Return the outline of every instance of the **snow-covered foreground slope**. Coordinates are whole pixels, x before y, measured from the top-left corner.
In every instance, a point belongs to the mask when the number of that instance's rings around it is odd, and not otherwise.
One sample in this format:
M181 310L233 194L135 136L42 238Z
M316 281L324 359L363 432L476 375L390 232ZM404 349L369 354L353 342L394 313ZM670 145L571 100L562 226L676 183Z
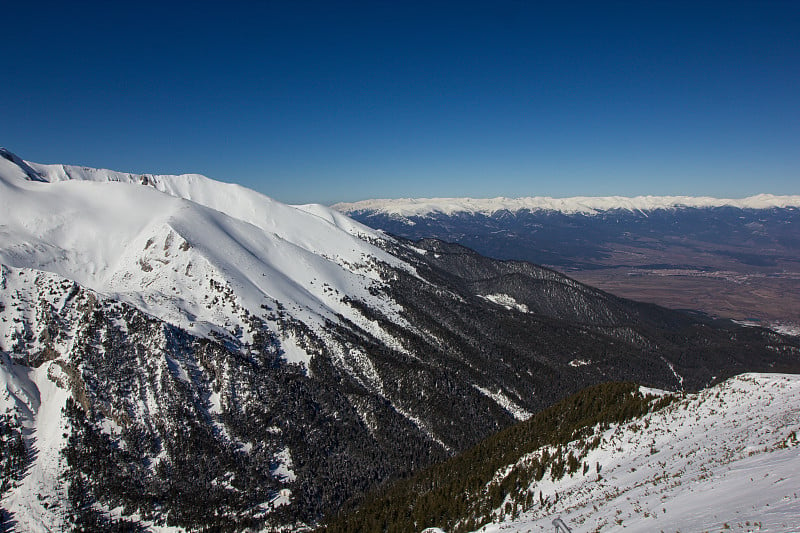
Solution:
M547 474L529 489L535 493L533 509L513 519L505 512L505 520L482 527L483 532L506 532L553 531L552 521L559 517L575 532L612 531L644 532L752 531L788 532L800 530L800 379L797 375L766 374L745 374L693 395L641 419L598 433L602 443L582 460L590 467L584 475L579 471L554 482Z
M599 197L571 197L567 198L535 197L511 198L502 197L485 199L467 198L414 198L365 200L357 202L334 204L334 208L344 213L368 212L399 217L422 217L434 214L452 215L457 213L480 214L491 215L499 211L507 211L514 212L522 210L539 211L553 211L569 214L581 213L590 214L613 210L642 211L691 207L697 208L720 207L727 206L748 209L766 209L774 207L800 207L800 195L792 195L780 196L768 194L761 194L741 199L728 199L708 197L675 196Z
M375 485L428 466L547 406L565 394L600 381L641 379L661 388L697 387L735 371L800 367L800 343L761 329L703 322L675 312L621 300L531 264L498 262L435 240L411 244L375 232L322 205L287 206L252 191L199 176L132 175L112 171L30 163L0 149L0 469L8 475L1 480L0 529L10 524L23 531L159 528L240 530L313 523Z

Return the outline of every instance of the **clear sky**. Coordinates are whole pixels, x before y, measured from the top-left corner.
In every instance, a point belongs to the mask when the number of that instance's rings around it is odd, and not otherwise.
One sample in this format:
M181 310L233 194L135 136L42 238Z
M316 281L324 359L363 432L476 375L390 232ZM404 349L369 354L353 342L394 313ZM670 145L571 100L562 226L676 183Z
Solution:
M800 194L800 1L653 2L424 1L318 2L290 0L278 2L6 2L1 9L0 143L28 161L66 163L141 173L197 173L245 185L289 203L349 201L379 197L687 194L738 197L759 193Z

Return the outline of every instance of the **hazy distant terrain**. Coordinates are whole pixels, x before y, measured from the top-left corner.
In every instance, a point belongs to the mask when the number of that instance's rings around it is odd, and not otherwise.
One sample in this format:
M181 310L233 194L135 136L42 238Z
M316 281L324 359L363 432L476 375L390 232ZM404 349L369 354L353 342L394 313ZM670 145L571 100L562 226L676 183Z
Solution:
M336 207L361 222L406 238L434 237L464 245L496 258L527 260L557 269L576 279L618 295L680 309L691 309L722 317L790 326L800 326L800 213L797 197L776 197L765 195L734 201L696 198L664 199L655 198L565 199L532 205L516 200L475 201L471 204L453 201L406 204L400 202L341 204Z
M743 372L799 371L800 340L760 328L749 328L618 298L531 263L493 260L459 245L430 239L413 242L391 238L321 205L289 206L250 190L197 175L141 175L75 166L35 164L0 148L0 472L0 531L165 531L299 529L333 513L368 490L438 462L588 386L608 381L632 381L668 390L698 389Z

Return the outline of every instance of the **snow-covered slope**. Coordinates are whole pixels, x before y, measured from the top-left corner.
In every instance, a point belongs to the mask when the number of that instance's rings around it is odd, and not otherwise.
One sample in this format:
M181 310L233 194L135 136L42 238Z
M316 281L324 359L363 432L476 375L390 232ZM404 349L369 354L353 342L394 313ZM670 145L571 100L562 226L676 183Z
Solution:
M423 468L544 407L565 394L599 381L639 379L663 388L700 385L735 371L796 367L800 343L759 329L706 323L675 312L620 300L535 265L498 262L435 240L411 244L384 236L322 205L287 206L252 191L199 176L136 175L78 167L34 164L0 149L0 468L11 474L2 479L1 529L9 518L18 530L161 528L242 530L270 525L291 527L313 522L382 481Z
M58 503L66 499L66 488L61 480L65 465L61 451L66 443L65 432L69 430L61 411L69 394L68 388L56 385L58 381L66 382L68 378L57 362L51 362L34 369L13 363L6 354L0 354L3 359L0 384L0 413L17 412L24 432L32 437L31 453L35 456L23 478L6 496L2 504L4 508L12 511L15 516L15 523L26 531L50 531L64 528L63 510Z
M555 211L567 214L595 214L600 212L613 210L642 211L690 207L703 208L728 206L746 209L766 209L774 207L800 207L800 195L779 196L768 194L761 194L741 199L725 199L709 197L674 196L648 196L626 197L621 196L601 197L575 197L563 198L541 197L508 198L502 197L487 199L461 198L415 198L366 200L357 202L336 204L332 207L346 214L365 212L400 217L416 217L434 214L452 215L457 213L480 214L490 215L499 211L507 211L514 212L522 210L539 211Z
M105 183L114 182L146 185L166 194L202 205L253 225L312 252L334 256L347 250L352 246L343 246L342 237L336 229L341 229L354 236L379 239L379 234L370 228L358 223L334 210L318 204L292 206L281 203L254 191L235 184L224 183L196 174L173 175L133 174L109 170L67 165L46 165L29 162L23 162L40 180L52 183L71 181L87 181ZM322 220L314 220L306 215L311 214Z
M141 176L96 169L22 162L6 151L0 162L0 262L8 266L43 270L57 274L101 294L133 304L144 311L197 334L247 335L247 315L266 316L280 302L293 304L292 316L310 325L320 326L325 320L337 320L337 313L357 322L363 320L341 301L341 293L364 299L392 315L391 305L369 294L370 288L380 284L379 262L403 268L397 259L365 241L381 238L379 234L323 206L288 206L239 186L221 183L198 175L170 176Z
M671 531L759 531L784 532L800 530L800 385L799 376L775 374L745 374L683 399L643 418L596 433L584 440L601 439L601 444L580 460L590 468L553 481L548 474L528 488L534 495L532 509L514 517L503 511L505 504L495 512L506 518L479 530L485 532L520 532L553 531L553 520L559 517L574 531L633 532ZM569 448L577 454L581 445L572 442ZM537 451L519 460L523 462L542 452Z
M173 411L195 410L182 423L207 425L223 447L260 449L254 461L266 461L271 481L262 481L261 506L291 502L285 482L295 482L287 438L238 439L231 434L251 424L270 431L256 420L233 423L220 417L266 410L264 387L275 397L298 394L296 380L310 380L312 356L326 349L355 380L370 369L359 349L332 338L332 329L352 329L402 351L404 346L349 302L355 301L403 326L400 308L385 292L386 277L399 270L414 276L413 268L373 244L385 237L339 213L320 205L288 206L248 189L198 176L133 175L106 170L30 163L0 148L0 398L4 431L23 436L28 448L25 471L17 471L2 504L19 527L34 532L68 527L65 470L80 468L65 460L67 436L81 425L64 414L68 399L75 399L92 418L100 408L99 428L123 442L133 426L163 444L154 458L147 450L140 460L150 463L149 477L158 459L174 465L181 455L164 449L174 433L163 433L180 420ZM228 347L209 373L209 354L196 358L201 339ZM252 369L244 369L252 358L272 360L273 374L252 382ZM262 519L268 513L257 506L247 514ZM268 415L289 421L294 415L279 415L274 407ZM109 376L115 367L129 369L116 377ZM274 382L276 378L296 381L293 386ZM307 430L300 423L293 433ZM0 442L0 456L8 449Z

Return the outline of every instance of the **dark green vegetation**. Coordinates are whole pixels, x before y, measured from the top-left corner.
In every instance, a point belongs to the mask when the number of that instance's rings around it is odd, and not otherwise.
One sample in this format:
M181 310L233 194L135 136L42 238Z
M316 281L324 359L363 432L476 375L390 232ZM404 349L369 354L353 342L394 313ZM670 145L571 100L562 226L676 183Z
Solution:
M13 482L17 481L22 478L25 468L29 461L28 451L23 439L21 429L19 424L15 417L6 414L0 415L0 497L9 489Z
M32 274L24 303L11 297L1 317L21 322L24 332L9 350L17 365L50 365L73 398L66 410L65 497L61 503L69 528L127 528L135 515L157 524L225 530L316 522L368 491L409 476L469 448L516 422L492 396L505 398L527 412L536 413L584 387L611 381L633 381L664 389L694 389L745 371L797 371L800 349L799 341L759 328L745 328L617 298L532 264L491 260L459 246L429 240L414 244L388 241L379 243L414 267L415 272L378 264L383 280L372 287L377 303L341 295L342 302L359 311L369 329L339 317L317 331L295 319L285 305L266 300L260 310L239 309L248 331L216 329L206 337L198 337L125 304L101 298L68 281L52 282ZM290 337L312 357L308 368L286 361L280 337ZM224 283L212 280L209 289L224 305L236 305ZM486 295L505 294L528 309L528 313L487 301ZM579 458L557 454L546 461L550 468L574 469ZM495 495L486 502L463 508L478 522ZM571 438L582 417L557 434L559 440ZM122 519L112 519L108 509L122 509ZM47 303L55 293L60 307ZM396 308L394 316L380 310Z
M742 320L758 319L766 323L778 322L800 325L800 213L797 207L765 209L740 209L732 207L713 208L659 209L643 212L618 209L594 214L567 214L551 211L498 211L491 215L459 213L398 218L365 210L350 215L366 224L408 239L435 238L464 245L493 258L520 260L549 265L579 280L621 296L677 309L694 309L716 316Z
M598 446L598 440L586 441L596 425L603 427L624 422L662 408L674 400L673 396L661 397L643 396L636 385L629 383L608 383L587 388L523 422L514 425L482 441L476 446L449 460L426 469L411 477L368 495L356 509L339 513L326 521L319 531L326 533L346 533L361 531L394 533L417 532L427 527L441 527L450 532L472 531L489 522L493 512L510 496L504 512L515 514L536 505L547 505L528 487L548 474L556 480L582 469L584 474L595 466L580 462L588 451ZM549 447L531 459L517 465L499 481L494 479L498 469L517 463L520 458L543 447ZM562 447L576 440L578 453L566 452Z

